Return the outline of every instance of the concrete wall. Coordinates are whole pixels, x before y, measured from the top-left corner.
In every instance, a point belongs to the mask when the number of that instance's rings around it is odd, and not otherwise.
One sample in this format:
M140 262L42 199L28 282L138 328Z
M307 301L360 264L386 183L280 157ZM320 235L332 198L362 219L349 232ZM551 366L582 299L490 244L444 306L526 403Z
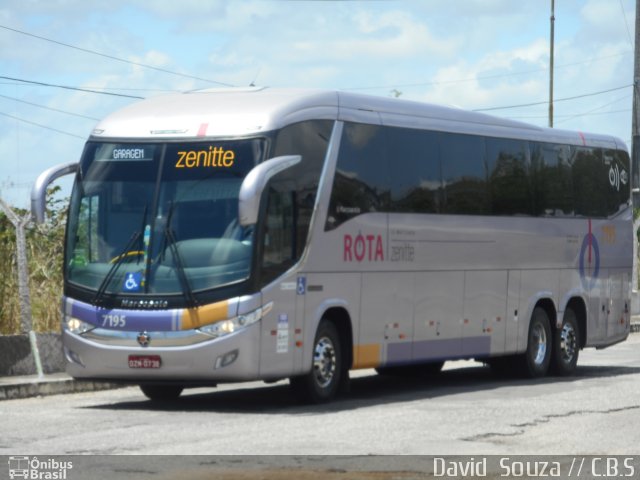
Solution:
M35 361L31 352L31 347L28 334L20 335L0 336L0 376L32 375L37 373ZM60 334L56 333L37 333L36 337L44 374L64 371L65 366L65 362Z

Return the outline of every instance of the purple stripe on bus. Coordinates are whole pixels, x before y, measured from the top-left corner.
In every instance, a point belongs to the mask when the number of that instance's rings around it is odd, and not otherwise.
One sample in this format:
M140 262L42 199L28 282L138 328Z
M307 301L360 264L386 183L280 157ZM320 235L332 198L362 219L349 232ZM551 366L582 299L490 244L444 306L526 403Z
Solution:
M392 343L387 345L387 363L390 364L403 363L407 363L411 361L412 353L412 346L411 342L407 341L408 342L396 343Z
M419 341L414 343L406 342L389 344L387 347L387 364L405 364L413 362L462 358L478 356L484 357L490 354L491 336L480 336L461 339L450 339Z
M444 358L451 358L460 355L461 349L461 341L460 337L455 339L433 340L414 342L413 357L416 360L438 360Z
M182 311L178 310L150 310L150 311L138 310L102 309L91 305L76 301L72 301L71 314L73 317L101 328L116 330L133 331L169 331L179 329L179 322L173 321L176 314L180 319Z

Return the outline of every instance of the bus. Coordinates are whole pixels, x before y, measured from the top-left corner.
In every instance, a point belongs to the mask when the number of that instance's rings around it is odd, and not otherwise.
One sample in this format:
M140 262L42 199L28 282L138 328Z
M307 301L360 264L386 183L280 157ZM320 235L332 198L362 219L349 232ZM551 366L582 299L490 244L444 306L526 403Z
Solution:
M307 402L325 402L348 388L349 370L375 368L380 374L439 371L446 360L475 359L499 371L515 371L527 377L573 374L581 348L603 348L625 340L630 330L630 295L633 236L629 155L623 142L614 137L544 128L449 107L335 91L293 89L249 88L197 91L149 98L125 107L100 122L89 137L79 162L53 167L41 174L31 191L34 216L43 222L46 186L61 175L75 173L66 231L62 333L68 372L72 377L135 384L152 400L177 398L185 388L231 382L288 379L294 393Z

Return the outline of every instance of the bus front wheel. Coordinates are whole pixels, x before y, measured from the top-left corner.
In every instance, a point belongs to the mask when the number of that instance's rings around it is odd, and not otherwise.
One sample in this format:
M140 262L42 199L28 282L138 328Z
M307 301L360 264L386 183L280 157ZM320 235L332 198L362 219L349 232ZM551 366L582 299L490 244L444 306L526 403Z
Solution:
M321 403L329 401L335 397L340 386L342 377L345 373L343 369L343 356L338 332L334 324L323 318L318 328L314 341L312 365L311 371L304 375L290 378L290 385L296 397L306 403Z

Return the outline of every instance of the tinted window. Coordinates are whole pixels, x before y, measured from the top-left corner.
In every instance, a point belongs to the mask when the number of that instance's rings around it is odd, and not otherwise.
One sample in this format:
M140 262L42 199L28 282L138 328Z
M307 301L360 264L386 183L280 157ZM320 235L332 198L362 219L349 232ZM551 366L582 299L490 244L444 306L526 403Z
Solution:
M533 215L540 216L573 217L574 213L574 207L571 164L570 146L545 143L531 143L530 182L531 186Z
M361 214L371 212L387 211L389 207L389 175L390 167L386 154L385 137L383 128L375 125L345 123L340 146L327 219L326 230L335 228L349 219Z
M439 150L438 134L434 132L396 128L387 128L387 133L389 160L392 166L390 174L391 186L391 211L413 213L438 213L441 208L441 180Z
M507 139L487 138L486 143L488 164L490 171L490 183L491 215L526 215L531 214L532 207L531 202L532 197L528 178L527 151L527 143L522 141Z
M630 193L630 163L628 154L622 151L480 136L354 124L346 124L341 145L326 228L330 229L359 214L369 212L441 213L471 215L573 217L577 216L607 218L628 206Z
M306 243L318 187L333 123L332 121L317 120L298 123L285 127L276 133L270 157L293 154L303 156L299 164L276 175L269 183L262 263L263 281L267 282L285 271L301 256Z
M485 158L485 143L483 137L467 135L445 133L440 135L441 143L441 150L442 173L444 189L444 199L443 212L454 214L490 214L490 207L487 186L487 172Z
M631 181L630 168L630 160L629 156L626 152L618 150L617 151L607 150L605 153L605 162L608 157L614 158L614 162L609 167L609 180L612 194L610 200L608 212L611 215L615 214L630 205Z
M572 168L576 215L587 217L607 217L607 199L610 187L608 180L608 168L605 168L602 157L602 150L588 147L575 147L573 153Z

